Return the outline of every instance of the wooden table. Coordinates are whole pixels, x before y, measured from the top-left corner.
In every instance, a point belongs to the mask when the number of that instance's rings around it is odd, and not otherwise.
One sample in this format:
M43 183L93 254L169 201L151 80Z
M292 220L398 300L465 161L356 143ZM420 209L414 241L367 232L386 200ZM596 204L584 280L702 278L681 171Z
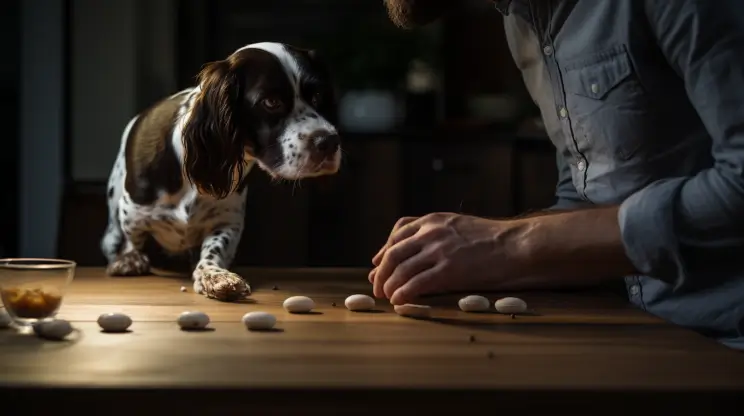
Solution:
M674 327L629 306L622 298L590 291L566 293L519 293L535 313L514 318L498 314L465 314L456 308L457 295L429 299L435 307L433 320L421 321L398 317L387 303L378 301L378 313L353 313L342 306L347 294L370 292L365 270L347 269L241 270L255 288L251 301L237 304L220 303L193 293L187 280L159 277L107 278L100 269L79 269L59 315L80 330L70 341L48 342L10 330L0 331L0 393L16 395L10 406L24 405L28 411L57 406L105 410L106 414L119 414L133 409L163 412L238 414L237 408L257 414L274 414L303 406L324 409L324 414L396 414L429 408L459 413L457 406L488 406L495 411L527 409L555 413L558 405L575 405L572 414L636 413L655 407L668 411L676 406L705 409L704 414L718 414L710 407L739 404L744 396L744 355L689 331ZM135 320L129 334L105 334L95 324L99 313L123 311ZM247 332L239 318L251 310L270 311L278 317L276 332ZM210 332L179 331L174 319L184 310L202 310L211 316ZM314 298L318 307L313 314L291 315L281 309L284 298L300 294ZM488 294L491 300L508 294ZM355 405L363 406L355 413L348 409Z

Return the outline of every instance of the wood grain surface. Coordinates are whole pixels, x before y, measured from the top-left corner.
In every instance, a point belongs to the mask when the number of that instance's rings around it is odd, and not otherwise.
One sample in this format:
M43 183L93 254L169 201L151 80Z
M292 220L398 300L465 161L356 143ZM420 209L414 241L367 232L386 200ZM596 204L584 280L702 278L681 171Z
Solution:
M304 403L336 409L363 392L391 398L407 390L410 395L396 399L402 403L415 396L432 407L439 400L449 403L499 398L502 407L516 406L527 395L537 404L575 401L588 411L591 397L618 402L612 410L622 409L618 397L646 397L646 404L702 406L744 398L744 356L690 331L672 326L627 304L623 298L591 291L563 293L516 293L529 304L530 313L513 317L496 313L468 314L457 310L458 295L438 296L424 300L434 307L432 320L414 320L396 315L389 304L378 299L376 312L349 312L342 304L347 295L370 292L365 269L245 269L240 271L251 283L255 294L243 303L221 303L193 293L188 279L157 277L109 278L99 269L79 269L58 316L71 321L77 330L66 342L49 342L11 330L0 331L0 384L5 392L36 397L65 393L64 400L113 401L116 393L132 397L146 396L154 403L177 403L187 412L211 402L209 409L228 409L243 402L275 412ZM127 334L102 333L95 321L105 312L125 312L135 321ZM240 320L244 313L257 310L274 313L278 320L275 332L247 331ZM200 310L211 316L209 330L197 332L180 331L174 320L185 310ZM313 313L300 315L285 313L280 304L292 295L312 296L317 306ZM491 300L514 293L485 293ZM296 398L288 401L268 398L283 394ZM199 392L199 399L183 392Z

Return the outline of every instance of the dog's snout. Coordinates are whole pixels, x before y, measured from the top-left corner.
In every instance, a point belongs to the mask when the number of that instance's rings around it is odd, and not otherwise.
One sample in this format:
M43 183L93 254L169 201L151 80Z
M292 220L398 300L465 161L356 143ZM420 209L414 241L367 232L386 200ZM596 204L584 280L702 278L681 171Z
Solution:
M325 155L330 155L334 154L338 149L340 145L340 136L337 134L330 134L315 138L315 145L317 150L321 153Z

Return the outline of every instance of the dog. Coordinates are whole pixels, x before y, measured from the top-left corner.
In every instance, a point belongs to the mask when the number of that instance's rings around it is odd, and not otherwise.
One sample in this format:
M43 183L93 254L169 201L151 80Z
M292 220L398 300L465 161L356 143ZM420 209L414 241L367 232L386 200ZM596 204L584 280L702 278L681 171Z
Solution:
M119 149L107 185L108 224L101 242L101 249L108 263L107 274L111 276L140 276L163 270L168 273L190 273L195 292L220 301L236 301L252 294L250 285L240 276L230 270L244 227L247 190L246 177L254 164L275 179L298 179L336 174L341 164L341 142L336 126L336 98L327 67L315 51L275 42L247 44L222 60L206 64L199 74L197 86L179 92L156 103L130 120L124 129Z

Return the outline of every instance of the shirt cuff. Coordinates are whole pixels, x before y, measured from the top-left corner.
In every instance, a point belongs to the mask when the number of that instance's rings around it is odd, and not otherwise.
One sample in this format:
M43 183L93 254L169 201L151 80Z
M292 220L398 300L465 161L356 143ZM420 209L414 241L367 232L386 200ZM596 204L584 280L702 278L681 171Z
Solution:
M620 205L618 218L622 239L626 254L634 266L640 273L674 285L676 290L681 287L685 280L684 268L680 253L678 240L675 230L675 215L680 191L687 178L672 178L658 181L631 195Z

